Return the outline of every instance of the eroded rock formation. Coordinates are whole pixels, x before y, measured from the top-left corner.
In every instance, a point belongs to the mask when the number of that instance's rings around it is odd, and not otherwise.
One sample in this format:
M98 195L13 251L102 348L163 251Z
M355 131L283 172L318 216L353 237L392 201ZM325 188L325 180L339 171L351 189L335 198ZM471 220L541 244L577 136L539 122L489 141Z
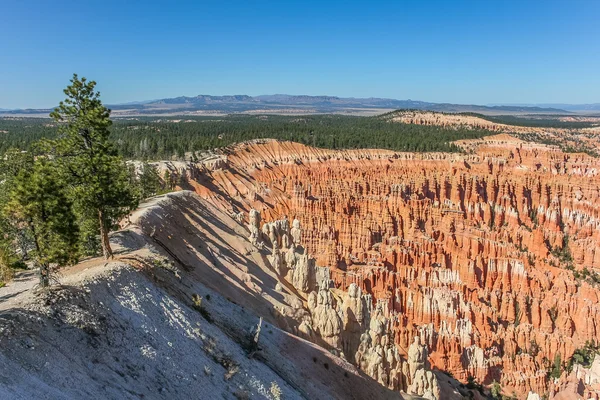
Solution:
M498 380L505 389L526 397L528 393L551 394L551 384L547 374L556 353L565 361L587 341L600 342L600 310L595 271L600 265L600 161L584 154L567 154L549 146L533 145L503 135L462 145L474 154L413 154L374 150L338 151L315 149L294 143L269 141L244 144L228 151L228 167L208 172L193 182L197 193L232 212L250 212L251 241L260 221L251 210L259 210L265 222L260 228L261 237L272 249L272 266L305 296L313 320L302 322L306 334L317 334L384 385L421 394L440 392L427 370L444 370L465 383L469 376L486 385ZM425 354L429 368L420 368L421 354Z

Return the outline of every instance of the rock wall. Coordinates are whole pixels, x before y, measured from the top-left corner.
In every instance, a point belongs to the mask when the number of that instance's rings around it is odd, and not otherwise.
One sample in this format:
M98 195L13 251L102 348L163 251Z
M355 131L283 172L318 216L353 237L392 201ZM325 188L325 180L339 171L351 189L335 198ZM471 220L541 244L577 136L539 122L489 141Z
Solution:
M528 392L549 393L550 383L547 374L556 353L565 361L588 340L600 341L598 291L592 282L600 263L600 161L584 154L566 154L552 147L529 144L503 136L479 141L469 148L474 154L413 154L374 150L338 151L316 149L289 142L267 141L240 145L227 151L228 168L208 171L191 182L199 194L235 214L257 209L265 222L261 232L272 248L272 264L298 291L306 293L313 320L305 323L306 332L318 333L323 338L387 386L425 393L438 391L426 371L412 373L410 367L425 354L430 369L444 370L463 382L470 376L487 385L496 379L508 390L526 396ZM307 253L316 258L316 265L328 267L331 282L318 281ZM307 250L301 254L293 250L299 243ZM424 348L423 353L415 351L415 340ZM251 230L259 229L251 214Z

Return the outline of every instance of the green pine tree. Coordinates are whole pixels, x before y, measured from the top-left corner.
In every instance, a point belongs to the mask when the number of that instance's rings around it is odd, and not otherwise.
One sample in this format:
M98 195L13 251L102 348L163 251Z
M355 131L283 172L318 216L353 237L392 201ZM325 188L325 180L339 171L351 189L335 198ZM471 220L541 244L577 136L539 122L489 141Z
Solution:
M24 231L17 226L13 225L5 213L1 212L7 205L9 201L11 192L17 181L17 177L21 171L31 171L35 159L31 153L15 149L8 149L6 153L0 158L0 284L3 284L12 278L14 271L13 267L18 263L22 265L24 259L28 257L29 239Z
M93 219L99 233L104 257L108 259L113 256L108 234L120 219L136 207L138 203L135 188L131 186L129 172L125 163L109 140L111 122L110 117L110 110L103 105L100 99L100 93L95 91L96 82L80 79L75 73L70 84L64 91L67 97L50 115L59 124L59 138L49 143L55 155L72 183L74 199L78 203L77 208L85 219Z
M168 190L173 190L174 188L173 176L172 175L168 169L164 171L163 180Z
M51 267L55 266L60 267L77 263L78 249L78 229L72 209L71 203L66 194L65 183L60 180L59 175L55 169L45 161L40 160L35 162L33 169L24 169L17 175L16 182L9 195L9 200L4 208L3 213L15 228L23 231L31 239L33 250L28 254L40 271L40 286L45 287L50 284L51 272Z
M144 199L158 194L162 191L162 187L160 175L156 167L147 163L143 163L141 169L139 177L139 184L141 193L141 197Z
M562 373L562 366L561 357L559 353L556 353L553 364L553 366L550 372L550 377L556 379L560 378L560 377Z

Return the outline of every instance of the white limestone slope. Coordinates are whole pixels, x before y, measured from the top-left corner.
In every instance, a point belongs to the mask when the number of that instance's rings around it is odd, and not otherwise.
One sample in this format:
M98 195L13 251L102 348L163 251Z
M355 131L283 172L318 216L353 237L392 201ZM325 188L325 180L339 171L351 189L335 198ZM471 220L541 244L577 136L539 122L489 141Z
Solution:
M267 257L247 240L248 231L233 218L188 192L180 192L153 199L131 216L131 225L111 238L118 252L115 261L91 260L63 271L62 285L42 294L27 290L35 280L31 275L0 291L0 399L212 399L216 398L327 399L399 398L400 394L383 387L347 362L324 349L292 334L305 313L303 298L272 271ZM256 353L251 347L252 329L260 318L264 319ZM192 297L201 296L202 313L193 306ZM18 283L23 292L13 290Z

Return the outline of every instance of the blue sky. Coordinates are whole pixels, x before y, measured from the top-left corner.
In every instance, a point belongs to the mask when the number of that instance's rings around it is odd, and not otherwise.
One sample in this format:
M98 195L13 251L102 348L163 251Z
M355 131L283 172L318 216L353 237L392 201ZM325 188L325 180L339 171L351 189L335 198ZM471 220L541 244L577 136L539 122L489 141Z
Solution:
M213 1L103 0L55 1L0 0L0 108L51 107L63 97L62 91L73 72L97 81L105 104L197 94L270 94L277 93L391 98L460 103L575 103L600 102L600 0L578 0L378 1Z

